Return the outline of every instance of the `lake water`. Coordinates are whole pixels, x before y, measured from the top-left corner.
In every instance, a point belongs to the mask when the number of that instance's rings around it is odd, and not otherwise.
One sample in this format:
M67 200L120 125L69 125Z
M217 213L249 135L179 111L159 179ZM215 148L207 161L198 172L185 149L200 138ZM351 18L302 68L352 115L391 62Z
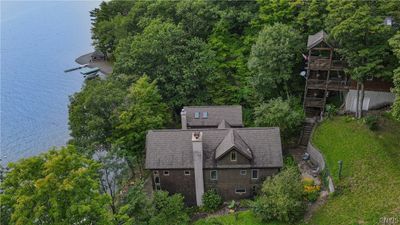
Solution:
M68 112L69 96L81 89L83 79L78 71L63 73L65 69L71 68L78 65L74 62L76 57L92 51L90 35L90 22L89 11L98 6L100 2L94 1L23 1L1 1L1 83L0 87L1 97L1 152L2 164L8 161L14 161L24 157L28 157L45 151L54 146L63 146L69 138L68 123Z

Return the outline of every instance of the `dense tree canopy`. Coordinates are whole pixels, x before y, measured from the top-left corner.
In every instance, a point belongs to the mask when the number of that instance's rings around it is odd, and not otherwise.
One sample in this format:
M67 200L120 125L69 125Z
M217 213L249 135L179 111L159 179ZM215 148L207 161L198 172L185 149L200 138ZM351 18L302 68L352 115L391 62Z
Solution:
M107 225L111 224L111 215L108 209L108 205L110 200L108 196L100 193L97 170L99 169L99 165L94 161L86 158L77 153L73 146L68 146L57 150L52 150L41 155L21 160L15 163L10 164L10 170L1 186L2 194L0 194L1 206L1 221L3 225L10 224L22 225L33 224L57 224L61 225L82 224L102 224Z
M116 51L117 54L114 69L116 73L134 74L133 80L145 74L152 80L156 80L164 99L168 102L170 106L177 110L185 104L197 104L207 101L207 94L206 90L205 79L212 71L210 67L212 64L212 52L208 51L204 42L198 38L189 38L180 26L169 22L162 22L159 20L152 20L142 33L121 42Z

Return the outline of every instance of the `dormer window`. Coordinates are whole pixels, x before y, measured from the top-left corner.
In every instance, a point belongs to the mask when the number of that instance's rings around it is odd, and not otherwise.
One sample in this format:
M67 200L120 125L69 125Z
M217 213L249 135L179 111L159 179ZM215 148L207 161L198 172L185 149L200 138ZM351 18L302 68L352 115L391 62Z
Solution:
M200 112L195 112L195 119L199 119L200 117Z
M237 159L236 152L234 151L232 151L230 157L231 155L231 161L237 161Z
M202 114L202 118L205 119L209 118L208 117L208 112L203 112Z

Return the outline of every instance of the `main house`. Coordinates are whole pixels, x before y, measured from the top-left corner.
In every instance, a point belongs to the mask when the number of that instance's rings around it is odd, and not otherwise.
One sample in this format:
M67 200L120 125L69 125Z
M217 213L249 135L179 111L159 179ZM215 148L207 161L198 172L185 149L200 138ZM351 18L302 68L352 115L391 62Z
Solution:
M266 178L279 172L283 165L281 141L279 128L244 128L242 120L242 106L195 106L191 107L184 107L181 113L182 129L149 130L146 140L146 169L151 170L152 183L155 190L165 190L171 194L180 193L185 197L185 202L189 205L202 205L202 194L210 189L216 189L225 201L235 199L248 198L254 196Z

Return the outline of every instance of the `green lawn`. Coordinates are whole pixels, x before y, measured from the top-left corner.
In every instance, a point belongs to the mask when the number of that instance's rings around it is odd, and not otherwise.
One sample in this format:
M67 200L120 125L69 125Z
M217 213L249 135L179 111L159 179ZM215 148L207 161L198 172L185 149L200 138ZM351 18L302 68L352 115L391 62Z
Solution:
M380 119L380 130L373 132L368 130L364 124L360 121L352 120L345 117L340 117L323 122L316 130L313 137L313 142L323 153L338 188L337 194L328 200L327 204L317 211L309 224L327 225L333 224L337 225L342 224L378 224L380 217L396 217L400 221L400 124L389 119ZM343 178L338 182L338 161L343 159Z
M244 211L239 213L238 218L236 221L234 215L231 214L217 217L211 217L204 219L199 220L194 223L194 225L282 225L279 223L264 223L256 217L255 216L249 209L248 211Z

